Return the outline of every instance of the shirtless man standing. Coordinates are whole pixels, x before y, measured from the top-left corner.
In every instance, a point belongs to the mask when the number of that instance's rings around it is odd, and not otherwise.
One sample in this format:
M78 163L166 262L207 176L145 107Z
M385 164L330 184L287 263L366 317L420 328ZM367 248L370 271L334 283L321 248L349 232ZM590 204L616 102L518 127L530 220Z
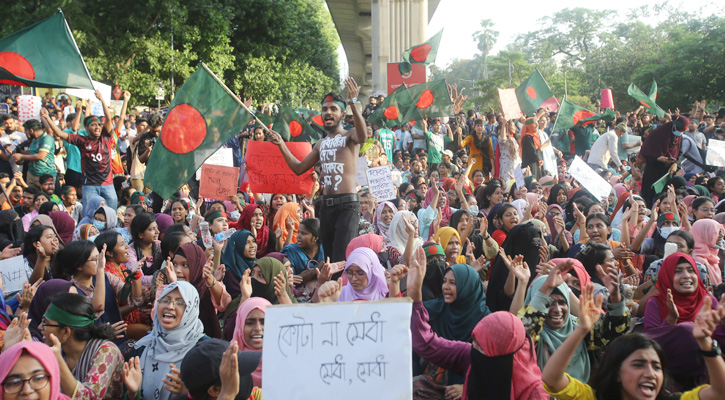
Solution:
M366 139L366 126L364 118L356 106L359 87L353 78L349 77L345 82L348 96L347 102L351 107L355 123L355 130L346 131L343 126L346 105L344 100L339 94L332 92L326 95L321 103L321 115L327 135L324 139L318 141L307 156L301 162L291 153L278 133L272 131L269 136L272 143L278 146L291 170L299 175L314 167L317 163L321 162L321 173L320 178L323 189L320 215L321 237L324 252L333 262L344 261L347 244L358 234L359 211L359 197L356 191L356 166L360 146Z

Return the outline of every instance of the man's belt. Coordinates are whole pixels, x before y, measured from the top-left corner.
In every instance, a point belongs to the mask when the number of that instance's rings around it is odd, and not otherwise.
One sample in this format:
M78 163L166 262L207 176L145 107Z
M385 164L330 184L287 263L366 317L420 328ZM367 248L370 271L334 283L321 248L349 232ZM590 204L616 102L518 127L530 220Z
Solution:
M345 194L343 195L339 195L323 196L322 200L324 205L330 207L339 204L350 202L359 201L359 194Z

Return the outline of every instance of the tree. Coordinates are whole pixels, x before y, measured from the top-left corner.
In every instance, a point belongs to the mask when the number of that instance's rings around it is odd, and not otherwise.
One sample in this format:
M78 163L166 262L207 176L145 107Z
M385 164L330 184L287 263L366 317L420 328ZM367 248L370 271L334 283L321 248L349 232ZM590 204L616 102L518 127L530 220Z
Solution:
M494 24L492 20L488 19L484 19L480 22L482 29L474 33L473 36L477 41L477 47L481 52L483 63L483 77L488 79L488 72L486 60L490 52L493 48L498 38L499 32L492 29Z

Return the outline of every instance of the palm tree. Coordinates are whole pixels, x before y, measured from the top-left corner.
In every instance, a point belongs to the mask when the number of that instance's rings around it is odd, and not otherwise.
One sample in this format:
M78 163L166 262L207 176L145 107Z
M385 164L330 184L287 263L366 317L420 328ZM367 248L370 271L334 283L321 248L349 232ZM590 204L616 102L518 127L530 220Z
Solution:
M499 32L492 29L494 25L493 21L490 19L483 19L481 22L481 29L473 34L473 38L477 40L478 44L476 45L482 54L484 67L484 78L488 78L488 74L486 62L486 58L495 45Z

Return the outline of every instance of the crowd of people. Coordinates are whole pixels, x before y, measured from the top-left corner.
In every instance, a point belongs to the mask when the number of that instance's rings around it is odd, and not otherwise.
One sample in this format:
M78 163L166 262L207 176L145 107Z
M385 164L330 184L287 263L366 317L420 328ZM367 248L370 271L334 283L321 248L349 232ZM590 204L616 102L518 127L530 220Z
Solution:
M163 127L163 113L126 113L131 94L124 92L122 113L114 117L98 92L105 116L93 116L83 100L58 102L48 93L39 118L20 123L13 113L0 115L0 245L2 259L22 257L27 280L18 292L3 291L0 300L0 399L261 399L265 313L269 305L383 300L398 297L411 298L413 399L725 399L725 364L719 347L725 344L723 266L725 246L725 170L704 165L706 142L723 138L725 107L712 114L698 101L689 113L672 113L659 118L639 109L561 131L553 130L556 114L545 108L532 115L508 121L492 108L485 113L461 109L465 99L450 88L454 115L406 123L391 130L365 121L385 99L371 96L367 105L357 103L359 86L348 78L345 97L333 92L321 99L320 108L325 135L302 161L294 157L278 134L252 121L227 142L241 173L238 193L228 198L200 198L195 177L167 199L144 187L145 167ZM299 175L312 169L317 182L309 194L254 193L245 175L247 141L268 141L278 146L291 170ZM360 157L368 167L389 166L397 197L379 200L355 179ZM567 172L574 156L580 156L613 187L609 195L599 199ZM556 165L545 163L546 152L554 150Z

